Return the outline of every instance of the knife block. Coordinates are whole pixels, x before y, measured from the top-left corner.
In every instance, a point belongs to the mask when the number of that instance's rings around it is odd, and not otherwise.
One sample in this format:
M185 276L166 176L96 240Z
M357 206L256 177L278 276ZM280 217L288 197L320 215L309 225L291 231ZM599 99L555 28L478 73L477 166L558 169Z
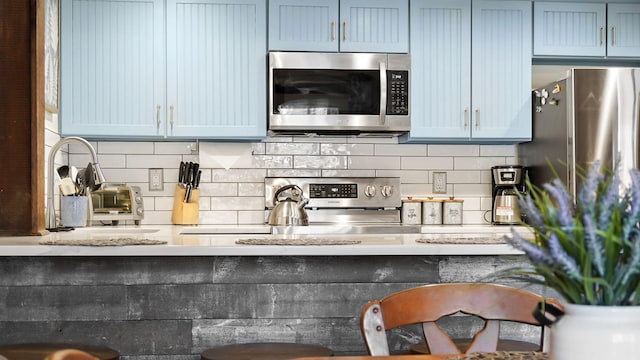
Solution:
M176 185L176 190L174 196L172 215L172 223L176 225L197 225L199 222L199 189L192 189L190 202L186 203L184 201L186 189L180 185Z

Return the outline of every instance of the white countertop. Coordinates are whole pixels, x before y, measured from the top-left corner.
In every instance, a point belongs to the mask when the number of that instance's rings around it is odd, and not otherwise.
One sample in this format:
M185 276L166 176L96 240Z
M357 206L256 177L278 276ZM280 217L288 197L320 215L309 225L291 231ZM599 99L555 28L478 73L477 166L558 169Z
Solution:
M523 253L504 243L475 243L475 238L498 237L510 232L510 226L469 225L455 226L421 226L421 234L354 234L274 235L268 234L268 226L255 225L247 226L196 226L144 225L137 226L99 227L79 228L69 232L57 232L42 236L0 237L0 256L348 256L371 255L514 255ZM40 245L39 242L45 240L78 240L109 239L124 238L159 240L168 242L160 245L92 246ZM358 240L359 244L339 245L244 245L236 244L236 240L258 238L283 239L309 239ZM418 243L417 239L435 239L435 243ZM528 233L526 228L518 227L519 232ZM453 243L446 243L449 238ZM205 232L196 234L192 232Z

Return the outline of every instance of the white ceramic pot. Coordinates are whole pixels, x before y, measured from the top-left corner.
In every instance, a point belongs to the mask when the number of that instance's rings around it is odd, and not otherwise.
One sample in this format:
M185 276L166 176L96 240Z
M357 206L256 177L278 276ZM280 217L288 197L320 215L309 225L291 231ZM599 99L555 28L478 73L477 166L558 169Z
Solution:
M554 360L625 359L640 359L640 306L599 306L566 304L564 309L565 315L552 325L550 331L550 357Z

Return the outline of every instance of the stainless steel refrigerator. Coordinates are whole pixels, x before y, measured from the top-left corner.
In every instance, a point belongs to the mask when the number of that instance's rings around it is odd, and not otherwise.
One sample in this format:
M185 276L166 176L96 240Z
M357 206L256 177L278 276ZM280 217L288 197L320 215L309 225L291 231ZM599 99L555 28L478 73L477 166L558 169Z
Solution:
M595 160L600 160L603 165L611 167L619 160L624 180L628 181L628 169L639 167L640 109L640 68L599 68L595 69L570 69L565 78L534 90L533 127L532 141L520 144L517 149L521 164L529 168L529 176L534 184L540 185L555 178L552 167L557 171L557 176L567 184L573 193L580 188L580 179L576 175L576 169L587 169Z

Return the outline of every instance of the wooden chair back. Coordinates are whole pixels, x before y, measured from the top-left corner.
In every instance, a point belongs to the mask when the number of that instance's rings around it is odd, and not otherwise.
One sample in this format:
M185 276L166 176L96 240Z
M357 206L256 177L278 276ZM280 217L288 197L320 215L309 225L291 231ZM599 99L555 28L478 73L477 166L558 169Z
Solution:
M47 356L44 360L99 360L99 358L95 357L88 353L80 350L74 349L62 349L64 350L59 350L52 353Z
M382 299L368 302L363 308L360 320L362 334L369 353L374 356L389 355L389 350L386 331L399 327L415 324L421 324L427 346L431 354L459 354L463 353L447 333L435 323L441 318L458 313L477 316L485 321L484 328L476 333L465 353L480 352L492 352L497 350L501 320L540 326L539 322L533 317L532 312L540 301L544 300L562 308L556 300L546 299L532 292L512 287L494 284L480 283L452 283L427 285L404 290L390 295ZM544 330L541 337L541 346L544 341Z

